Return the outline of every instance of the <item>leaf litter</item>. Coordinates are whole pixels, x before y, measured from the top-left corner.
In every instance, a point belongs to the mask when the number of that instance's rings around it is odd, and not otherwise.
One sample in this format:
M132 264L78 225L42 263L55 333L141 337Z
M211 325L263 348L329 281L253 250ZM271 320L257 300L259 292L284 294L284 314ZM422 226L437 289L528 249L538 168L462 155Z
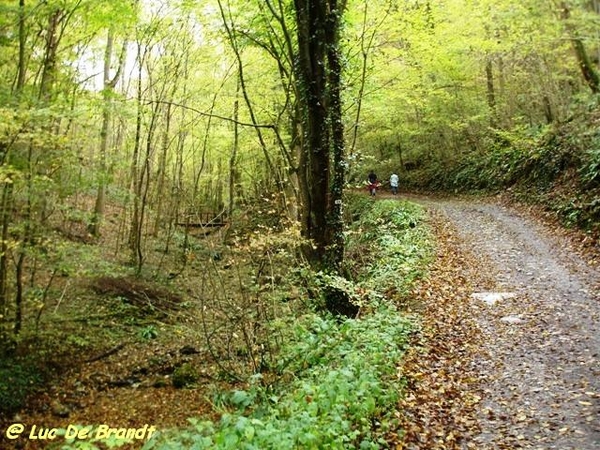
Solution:
M541 225L539 220L499 205L452 200L426 200L438 241L438 252L428 278L412 292L423 319L422 330L398 371L406 379L406 394L399 407L400 432L393 438L395 449L540 449L583 450L600 448L600 307L597 284L600 279L596 266L586 262L599 260L593 249L580 256L562 235L554 235L551 228ZM486 303L478 293L509 293Z

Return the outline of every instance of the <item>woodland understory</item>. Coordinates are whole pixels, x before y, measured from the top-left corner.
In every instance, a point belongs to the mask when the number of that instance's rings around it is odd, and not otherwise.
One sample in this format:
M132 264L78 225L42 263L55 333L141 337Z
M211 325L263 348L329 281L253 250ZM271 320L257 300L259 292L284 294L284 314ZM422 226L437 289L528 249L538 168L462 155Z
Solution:
M467 293L497 270L465 249L476 241L446 223L442 211L476 217L500 204L538 222L573 245L578 258L596 272L600 248L600 5L598 0L515 1L503 0L239 0L0 0L0 447L17 448L191 448L470 448L480 431L478 375L460 364L461 358L480 358ZM68 440L62 436L71 425L95 433L103 423L122 429L154 425L161 431L151 440L127 442L120 436ZM58 430L57 440L7 439L8 427L16 423ZM383 185L374 199L365 190L367 172L375 170ZM401 196L391 196L387 180L393 172L399 175ZM482 230L505 213L488 214ZM474 206L457 207L457 197Z
M97 273L98 259L88 255L89 275L78 278L58 276L42 312L21 335L14 352L6 355L2 391L6 425L17 420L65 429L71 424L89 426L112 422L130 428L150 422L167 434L156 444L163 448L189 448L192 442L204 448L235 448L247 440L264 449L283 442L283 447L334 445L381 445L396 421L389 415L400 392L401 382L394 369L416 324L410 314L400 314L399 309L413 280L420 276L430 252L430 238L421 209L413 204L392 200L374 202L362 192L349 201L348 218L361 217L347 230L350 237L346 267L349 279L313 271L297 250L303 241L288 229L275 231L266 227L225 238L216 234L190 237L194 247L184 270L174 271L182 262L165 255L157 239L156 260L148 263L172 269L166 279L152 281L128 274L109 247L102 260L114 261L102 276ZM349 296L360 309L359 319L343 320L327 313L327 300L333 295ZM188 417L196 417L192 431L168 432L170 427L189 427ZM97 245L80 243L80 255ZM38 448L41 442L27 441L25 448ZM106 445L101 438L95 445Z

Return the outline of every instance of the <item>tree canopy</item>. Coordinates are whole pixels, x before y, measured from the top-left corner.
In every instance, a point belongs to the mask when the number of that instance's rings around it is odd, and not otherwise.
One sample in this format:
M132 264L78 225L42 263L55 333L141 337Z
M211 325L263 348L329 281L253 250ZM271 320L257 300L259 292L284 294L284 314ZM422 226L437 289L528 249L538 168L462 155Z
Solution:
M6 304L9 254L17 259L14 280L18 297L25 264L50 221L81 220L92 235L100 236L107 203L121 210L132 262L141 270L144 264L146 235L155 235L193 210L233 215L239 206L270 201L261 208L300 223L319 261L327 257L334 267L342 256L342 188L361 183L369 167L388 172L404 166L447 165L472 155L481 155L507 139L528 140L542 129L571 119L574 105L593 105L598 91L598 1L568 0L542 3L533 1L397 0L298 1L284 0L120 0L99 3L91 0L3 1L0 6L0 165L3 247L0 262L0 299Z

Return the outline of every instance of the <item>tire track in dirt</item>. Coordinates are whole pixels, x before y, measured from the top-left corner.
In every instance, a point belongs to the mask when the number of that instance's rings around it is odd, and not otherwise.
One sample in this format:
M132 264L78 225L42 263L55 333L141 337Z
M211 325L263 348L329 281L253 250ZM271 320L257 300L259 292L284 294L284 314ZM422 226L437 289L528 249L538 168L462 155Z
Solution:
M487 274L485 285L473 283L472 290L491 290L515 294L492 305L471 297L467 306L478 327L481 339L478 357L472 361L478 366L483 393L476 417L480 431L454 445L440 448L592 450L600 448L600 303L598 287L600 276L597 270L589 267L563 243L532 221L506 208L491 203L428 199L419 201L453 225L462 250L475 256L476 269Z

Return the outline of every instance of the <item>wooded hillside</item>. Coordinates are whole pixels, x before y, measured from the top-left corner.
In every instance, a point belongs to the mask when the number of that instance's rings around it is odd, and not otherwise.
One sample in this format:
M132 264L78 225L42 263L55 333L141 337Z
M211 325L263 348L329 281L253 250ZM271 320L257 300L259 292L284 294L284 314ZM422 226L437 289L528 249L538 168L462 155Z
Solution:
M90 353L86 365L126 349L132 335L146 343L166 331L176 337L168 344L204 355L212 361L206 377L240 384L276 366L290 320L317 311L352 317L373 307L367 300L386 296L398 302L418 276L429 244L421 242L413 262L410 244L394 242L403 251L402 262L383 273L401 270L403 286L347 286L364 276L363 267L376 252L359 238L366 228L397 222L403 233L420 226L421 214L408 205L395 216L383 206L374 207L385 219L367 218L366 199L348 194L365 186L367 173L373 169L383 182L395 171L400 177L400 191L505 192L513 199L540 202L569 225L577 225L597 237L600 227L600 0L588 0L216 0L0 0L0 351L9 375L25 381L19 396L0 388L11 413L21 407L30 388L63 369L74 348ZM38 362L12 363L34 353L36 361L55 360L56 366L37 377ZM120 331L90 338L104 323L111 323ZM170 375L188 361L161 362ZM408 333L401 322L390 324L403 339Z

